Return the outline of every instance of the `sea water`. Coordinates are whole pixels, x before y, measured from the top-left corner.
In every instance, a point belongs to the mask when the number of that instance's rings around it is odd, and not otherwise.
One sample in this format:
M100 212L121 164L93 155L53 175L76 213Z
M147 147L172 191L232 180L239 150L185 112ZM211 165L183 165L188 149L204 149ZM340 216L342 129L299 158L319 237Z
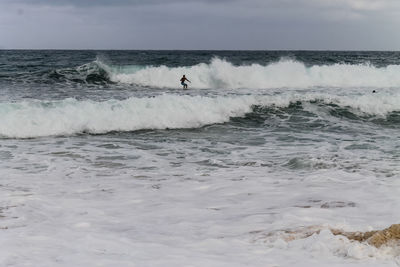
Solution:
M329 227L351 232L382 229L400 221L399 205L400 201L400 52L208 51L4 51L0 53L0 245L0 266L283 266L396 266L400 261L400 251L397 246L374 247L331 234ZM314 228L323 229L311 235L298 238L285 238L285 234ZM188 90L182 90L179 80L184 73L190 81Z

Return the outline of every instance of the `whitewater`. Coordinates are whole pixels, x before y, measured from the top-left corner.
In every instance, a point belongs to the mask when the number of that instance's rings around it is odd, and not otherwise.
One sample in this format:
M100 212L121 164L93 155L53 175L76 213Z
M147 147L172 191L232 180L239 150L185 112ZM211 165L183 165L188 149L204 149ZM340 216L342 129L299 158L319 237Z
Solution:
M293 60L284 59L264 65L255 64L236 66L225 60L218 58L213 58L209 64L203 63L188 67L147 66L109 66L100 60L94 62L98 67L104 69L109 76L111 81L131 84L135 84L162 88L167 87L172 88L176 87L176 78L184 73L193 80L192 88L200 89L209 88L227 88L231 89L248 88L260 89L271 88L283 88L287 87L306 88L319 86L338 87L392 87L400 85L400 65L390 65L383 67L376 67L367 62L355 65L350 64L338 63L331 65L306 66L304 63Z
M400 122L400 54L395 52L207 51L0 51L0 136L0 262L1 266L295 266L398 266L400 262L400 245L396 241L379 247L332 234L331 228L347 232L379 230L400 222L397 207L399 202L400 174L399 134ZM190 79L189 90L182 90L178 80L184 74Z
M70 135L86 133L99 134L117 131L129 131L159 129L198 128L208 125L226 123L232 118L241 117L252 112L255 107L269 107L277 109L287 108L291 103L300 102L310 106L317 104L334 105L348 109L360 116L370 116L381 117L400 110L400 93L381 95L378 100L372 93L367 96L339 96L318 93L303 95L295 93L281 95L259 96L213 97L164 94L153 97L136 98L132 97L124 100L110 100L102 102L88 101L79 101L75 99L67 99L60 101L27 101L16 103L0 103L0 113L2 120L0 127L0 137L7 138L31 138L45 136Z

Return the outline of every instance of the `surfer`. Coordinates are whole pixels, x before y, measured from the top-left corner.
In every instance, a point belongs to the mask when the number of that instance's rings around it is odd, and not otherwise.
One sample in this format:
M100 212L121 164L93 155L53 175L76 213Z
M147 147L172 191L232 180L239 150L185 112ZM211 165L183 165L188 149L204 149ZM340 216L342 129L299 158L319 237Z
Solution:
M183 85L183 89L187 89L188 87L186 83L184 82L186 81L190 82L185 76L184 74L183 77L180 79L181 83L182 87Z

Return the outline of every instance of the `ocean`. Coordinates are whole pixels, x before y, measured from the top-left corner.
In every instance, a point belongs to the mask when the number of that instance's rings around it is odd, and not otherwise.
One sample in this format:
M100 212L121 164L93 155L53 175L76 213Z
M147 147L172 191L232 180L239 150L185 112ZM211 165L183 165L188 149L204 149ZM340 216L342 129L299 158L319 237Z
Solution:
M400 246L390 245L379 248L332 234L331 228L352 231L378 230L400 222L398 210L400 199L400 52L270 51L126 51L0 50L0 262L0 266L119 266L208 266L397 266L400 262ZM190 81L188 90L183 90L179 80L185 74Z

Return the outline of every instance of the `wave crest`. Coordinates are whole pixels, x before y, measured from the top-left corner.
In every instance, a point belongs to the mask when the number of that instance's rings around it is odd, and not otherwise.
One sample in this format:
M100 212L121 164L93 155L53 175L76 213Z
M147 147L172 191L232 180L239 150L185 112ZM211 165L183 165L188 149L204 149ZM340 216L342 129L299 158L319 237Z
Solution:
M255 101L253 97L237 98L227 98L219 97L215 98L166 95L156 97L144 98L130 98L122 101L112 100L103 102L85 101L78 101L74 99L67 99L62 101L6 103L0 104L0 115L2 119L0 126L0 136L10 138L26 138L56 135L69 135L81 133L91 133L96 134L114 131L130 131L146 129L191 128L200 127L209 124L228 122L231 117L241 116L251 111L251 105Z
M380 117L383 124L398 125L400 108L400 94L375 96L374 94L362 96L337 96L325 94L310 94L304 95L292 93L278 95L262 96L253 95L230 97L225 96L213 97L165 94L153 97L141 98L134 97L124 100L110 100L102 102L88 101L80 101L73 99L67 99L60 101L36 101L12 103L0 103L0 115L2 119L0 123L0 136L4 138L26 138L57 135L70 135L82 133L100 134L115 131L131 131L147 129L161 129L196 128L211 124L224 123L235 117L243 117L247 114L253 113L264 112L262 107L266 107L265 119L278 108L282 112L295 112L299 109L304 109L318 116L325 111L329 116L322 115L326 120L331 116L338 116L358 120L363 118ZM243 118L244 120L251 119L251 116Z
M385 67L379 68L369 64L354 65L346 64L322 65L323 66L316 65L308 67L304 63L288 59L266 65L255 64L242 66L236 66L226 60L215 58L208 64L203 63L192 66L184 67L150 66L127 66L123 67L109 66L100 61L96 61L108 74L111 81L118 83L132 84L162 88L166 87L171 88L179 87L179 79L184 73L193 82L189 85L193 88L201 89L210 88L226 88L231 89L248 88L257 89L280 88L290 87L293 88L305 88L322 86L327 87L391 87L400 86L400 65L390 65Z

